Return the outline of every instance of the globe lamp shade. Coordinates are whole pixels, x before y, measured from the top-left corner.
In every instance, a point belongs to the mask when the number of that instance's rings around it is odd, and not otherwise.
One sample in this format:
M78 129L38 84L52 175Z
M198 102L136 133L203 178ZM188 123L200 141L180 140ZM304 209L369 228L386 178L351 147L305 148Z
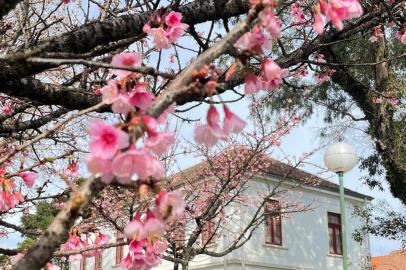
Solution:
M352 146L346 143L342 142L338 142L331 145L326 151L324 157L324 161L327 168L331 171L336 173L340 173L340 172L344 173L350 171L354 167L357 162L357 156L356 152Z

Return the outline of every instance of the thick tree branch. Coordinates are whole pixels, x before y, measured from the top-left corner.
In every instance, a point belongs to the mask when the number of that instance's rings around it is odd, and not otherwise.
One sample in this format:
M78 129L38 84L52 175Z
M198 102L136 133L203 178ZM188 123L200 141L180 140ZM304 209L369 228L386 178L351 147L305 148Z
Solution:
M5 66L9 66L0 71L0 81L10 80L10 78L20 78L29 76L40 72L57 65L28 63L24 60L32 56L42 56L46 57L48 53L53 53L53 58L58 53L72 53L79 54L88 52L97 46L136 36L141 36L144 34L142 30L143 26L147 23L151 15L151 11L132 15L124 15L115 19L104 21L102 22L98 21L90 23L70 32L43 42L27 51L19 52L14 55L10 55L11 59L2 61ZM249 0L230 0L221 8L217 8L217 0L209 0L207 1L195 1L179 7L179 11L183 14L183 22L192 25L202 23L211 20L216 20L246 14L249 8Z

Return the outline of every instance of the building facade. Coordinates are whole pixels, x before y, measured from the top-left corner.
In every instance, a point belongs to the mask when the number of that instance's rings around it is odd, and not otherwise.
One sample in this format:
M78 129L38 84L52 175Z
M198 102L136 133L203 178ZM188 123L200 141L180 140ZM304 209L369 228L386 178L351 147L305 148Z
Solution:
M318 185L304 184L287 194L283 200L290 199L303 204L312 206L307 212L292 213L286 216L275 214L267 218L265 223L256 230L252 237L246 244L223 257L218 258L205 255L199 255L190 262L189 269L200 269L215 270L219 269L238 270L258 270L262 269L279 270L342 270L341 223L340 206L338 186L321 178ZM363 221L352 215L354 208L370 202L372 198L350 190L346 190L346 220L349 266L349 270L356 270L369 269L370 255L369 240L367 236L363 243L356 242L352 236L356 229L361 227ZM126 254L126 247L114 247L103 251L101 255L84 260L71 262L70 270L101 270L120 269L119 262ZM249 187L246 192L248 197L254 198L273 183L281 181L281 174L277 173L266 177L255 177L249 181ZM295 185L300 178L315 176L296 169L297 173L293 177L284 179L283 186ZM222 250L230 241L229 236L225 235L214 240L209 247L214 250ZM234 209L240 223L232 226L243 225L255 211L254 206L250 211ZM277 198L268 201L267 208L277 209L281 202ZM162 270L173 269L173 264L165 261L155 269ZM120 240L122 236L113 232L111 236ZM205 237L203 233L201 237Z

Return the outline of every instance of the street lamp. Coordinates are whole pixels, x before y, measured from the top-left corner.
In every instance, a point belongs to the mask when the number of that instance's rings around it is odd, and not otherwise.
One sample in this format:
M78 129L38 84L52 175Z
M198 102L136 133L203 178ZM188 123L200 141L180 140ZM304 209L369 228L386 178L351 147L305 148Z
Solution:
M348 269L347 246L346 236L345 219L345 210L344 193L343 174L351 170L355 165L357 161L357 155L353 147L346 143L342 142L338 142L331 145L326 151L324 157L324 161L326 166L329 170L338 174L339 180L340 202L341 227L342 233L341 239L342 241L343 263L343 269L346 270Z

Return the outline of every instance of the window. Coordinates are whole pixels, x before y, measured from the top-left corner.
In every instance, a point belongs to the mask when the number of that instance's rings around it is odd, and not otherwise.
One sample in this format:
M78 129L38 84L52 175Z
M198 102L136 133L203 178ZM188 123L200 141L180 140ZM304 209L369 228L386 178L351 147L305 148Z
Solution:
M328 212L328 220L329 240L329 250L331 254L335 254L342 255L341 233L341 219L340 214L332 213Z
M102 250L101 252L96 254L95 257L95 264L94 269L97 270L101 270L102 268Z
M80 270L86 270L86 257L82 255L82 257L80 261Z
M214 235L215 231L216 227L215 229L216 224L214 222L210 221L204 221L203 228L201 234L201 244L204 245L211 244L215 243L215 237Z
M116 265L120 265L122 258L123 260L124 246L120 245L121 246L116 246L115 251L116 252L115 255L116 255L115 260ZM120 242L124 240L124 234L119 231L117 231L116 234L116 242Z
M267 244L278 245L282 245L282 233L281 214L281 210L280 203L274 200L270 200L266 203L265 208L265 241Z

